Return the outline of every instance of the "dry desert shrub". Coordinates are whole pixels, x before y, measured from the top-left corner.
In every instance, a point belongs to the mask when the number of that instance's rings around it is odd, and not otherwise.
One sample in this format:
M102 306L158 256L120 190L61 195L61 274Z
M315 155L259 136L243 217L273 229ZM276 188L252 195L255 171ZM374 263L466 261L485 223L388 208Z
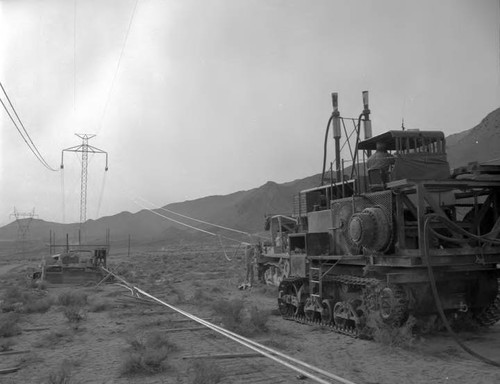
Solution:
M191 384L218 384L222 379L224 375L220 367L212 361L208 360L194 360L190 365L189 369L192 373L193 377L192 378Z
M86 293L78 291L66 291L61 293L58 297L58 303L59 305L68 307L71 306L84 306L86 305L88 301L88 297Z
M11 350L13 345L15 345L15 342L11 339L0 339L0 352L9 351Z
M112 305L109 301L101 300L95 300L89 304L89 309L88 307L89 312L102 312L107 310L111 308L113 306Z
M60 330L52 331L44 335L39 339L33 343L33 347L34 346L39 348L48 347L52 348L65 343L73 341L74 333L68 329L62 329Z
M6 314L0 313L0 337L10 337L15 336L21 333L21 330L18 324L19 322L19 315L16 313L8 313Z
M165 335L160 332L153 332L141 338L133 338L128 340L129 347L125 356L125 359L122 364L121 373L126 376L131 375L144 374L153 375L171 369L166 361L171 353L178 349L176 345L171 342Z
M203 306L213 302L214 300L214 295L207 293L206 289L198 288L197 288L189 301L193 304L199 305Z
M248 308L245 307L245 302L240 299L234 299L229 301L225 300L220 300L214 303L212 307L216 314L220 317L223 324L226 329L233 331L244 336L250 336L261 333L267 332L267 322L269 319L270 315L268 311L260 310L255 306Z
M27 290L26 288L22 288L19 285L11 286L6 289L1 300L1 312L38 313L44 313L53 305L52 297L46 296L46 292L40 291Z
M63 313L69 322L76 325L87 318L87 314L84 308L80 306L76 305L72 305L64 308Z
M63 360L59 368L55 371L50 372L49 376L47 377L46 384L69 384L73 383L72 378L72 370L74 366L73 362L69 360Z
M49 296L45 297L35 298L25 303L24 308L24 312L27 313L44 313L48 311L51 307L53 303L53 299Z
M273 337L273 338L263 341L263 344L271 348L281 350L287 350L289 347L289 343L285 340L287 339Z
M170 295L175 295L174 303L177 304L185 303L186 302L186 298L184 292L178 288L176 287L171 287L169 294Z

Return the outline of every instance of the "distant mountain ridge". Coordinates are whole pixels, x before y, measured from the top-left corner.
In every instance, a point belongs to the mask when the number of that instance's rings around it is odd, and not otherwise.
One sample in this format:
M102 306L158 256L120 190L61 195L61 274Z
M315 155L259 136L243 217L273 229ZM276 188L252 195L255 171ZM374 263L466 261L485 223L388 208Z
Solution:
M452 168L465 165L469 162L475 161L480 162L493 162L500 163L500 107L490 113L476 126L468 130L446 137L447 145L448 160Z
M163 207L184 215L220 225L253 233L263 230L264 214L277 213L289 214L292 210L293 196L300 191L320 184L321 174L311 176L280 184L270 181L259 187L245 191L240 191L225 195L209 196L193 200L170 204ZM171 242L193 239L199 239L201 235L206 238L211 236L184 228L146 210L135 213L123 212L115 215L87 221L85 225L85 239L97 242L104 241L106 229L110 228L112 242L124 242L130 235L135 243L154 243L161 240ZM500 107L486 116L476 127L447 137L447 150L449 162L452 168L474 161L484 162L500 158ZM67 232L73 241L78 238L79 224L64 224L47 222L36 219L30 223L29 238L34 241L48 242L50 230L54 232L59 243L63 243ZM14 222L0 228L0 241L17 239L18 225ZM221 233L219 229L184 219L160 210L155 210L158 213L206 230ZM244 239L239 235L238 239ZM231 235L226 232L222 234Z

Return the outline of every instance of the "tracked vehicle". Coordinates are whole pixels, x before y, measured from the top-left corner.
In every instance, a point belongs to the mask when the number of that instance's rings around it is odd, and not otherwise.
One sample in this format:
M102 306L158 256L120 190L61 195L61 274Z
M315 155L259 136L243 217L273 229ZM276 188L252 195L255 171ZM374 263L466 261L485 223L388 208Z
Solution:
M342 118L338 110L337 95L333 94L333 114L328 123L325 144L326 152L329 129L333 127L336 159L328 180L324 161L321 185L300 192L294 202L294 213L290 216L276 215L268 218L267 227L271 233L272 242L264 245L260 265L263 279L278 285L278 306L283 317L305 322L323 323L343 333L359 335L368 330L373 321L400 327L411 316L415 319L437 318L439 314L449 319L466 314L482 325L491 325L500 319L500 302L498 281L500 256L500 166L471 164L450 172L446 154L445 138L443 132L416 130L394 130L372 137L368 103L368 92L363 92L364 109L357 120ZM378 147L385 147L388 166L368 168L367 164ZM348 162L340 158L341 148L350 153L349 168L343 166ZM348 134L345 122L353 124L353 134ZM342 130L347 138L341 147ZM363 127L365 136L364 141L359 138Z
M50 245L49 255L44 255L39 266L40 270L36 272L32 275L32 279L37 280L45 281L52 284L86 284L90 282L98 282L104 279L108 275L102 268L107 268L107 257L109 253L110 246L109 237L109 230L106 233L106 243L97 245L84 245L79 243L78 245L70 245L69 236L66 235L66 244L55 244L55 234L50 233Z

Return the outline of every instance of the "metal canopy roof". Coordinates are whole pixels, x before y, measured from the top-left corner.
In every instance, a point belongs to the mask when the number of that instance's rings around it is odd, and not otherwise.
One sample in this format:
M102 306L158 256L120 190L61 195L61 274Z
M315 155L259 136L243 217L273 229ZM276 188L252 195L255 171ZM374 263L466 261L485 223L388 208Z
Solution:
M439 131L404 130L391 130L360 142L359 141L358 149L367 150L376 150L376 143L381 142L385 143L387 150L395 150L396 148L395 143L397 138L407 138L411 139L422 138L430 139L432 142L440 140L444 140L444 136L443 132Z

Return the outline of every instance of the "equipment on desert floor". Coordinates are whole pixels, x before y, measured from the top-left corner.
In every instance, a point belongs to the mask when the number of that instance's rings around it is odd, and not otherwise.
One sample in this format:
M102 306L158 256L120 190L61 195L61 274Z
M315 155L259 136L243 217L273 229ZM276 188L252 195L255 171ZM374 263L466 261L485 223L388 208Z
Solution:
M327 182L324 163L321 186L301 191L294 201L294 213L290 216L276 215L266 218L266 229L270 231L272 241L263 244L263 254L259 261L260 274L267 283L278 285L278 306L283 317L300 321L322 323L340 332L352 335L369 334L372 321L400 327L411 316L422 323L442 313L449 319L469 316L482 325L491 325L500 319L500 300L498 279L500 258L500 166L471 164L456 170L451 174L447 160L444 133L435 131L407 130L391 131L372 137L368 105L368 93L363 92L364 109L357 120L340 117L337 104L337 94L332 94L334 111L329 121L325 143L325 160L329 126L332 122L336 151L335 169L330 171L331 178ZM390 164L385 169L373 167L368 170L366 159L383 146ZM345 169L339 154L343 147L350 152L350 167ZM340 148L341 126L345 132L346 143ZM349 136L345 123L353 122L354 132ZM360 141L361 121L364 125L365 139Z
M106 244L102 245L84 245L70 246L67 236L67 243L63 245L57 245L54 243L51 235L50 249L51 251L49 256L44 256L40 264L40 271L33 273L33 279L45 281L56 284L84 284L90 282L100 282L107 274L101 269L107 267L107 257L109 253L109 233L107 233ZM54 254L52 253L59 248L64 249L59 253Z

